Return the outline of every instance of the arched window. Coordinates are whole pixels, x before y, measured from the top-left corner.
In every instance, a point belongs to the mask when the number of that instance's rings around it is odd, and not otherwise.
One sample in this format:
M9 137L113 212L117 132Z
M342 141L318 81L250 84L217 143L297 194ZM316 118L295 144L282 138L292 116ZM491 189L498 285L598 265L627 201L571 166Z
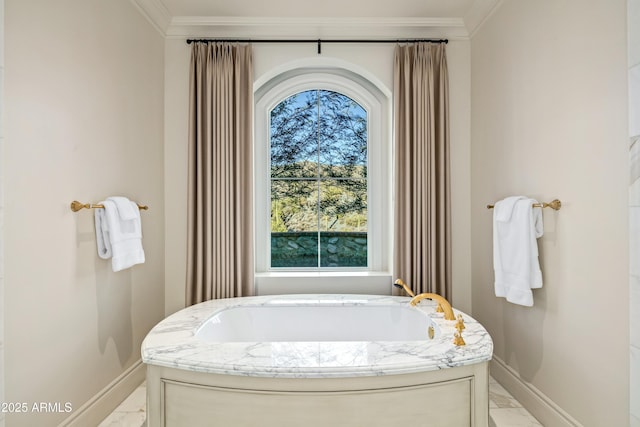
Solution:
M270 214L271 268L287 268L368 267L367 228L368 221L367 206L367 145L368 137L367 112L362 106L348 96L338 92L321 89L311 89L294 94L279 102L270 112L270 185L271 203Z
M255 154L256 282L257 293L265 293L263 286L272 279L273 284L289 280L297 286L301 283L297 278L305 276L305 286L326 272L334 277L346 274L354 284L362 277L361 285L373 276L388 289L391 251L391 159L390 96L360 75L341 69L297 69L279 75L260 85L255 94ZM279 291L297 291L294 287L285 289L281 287ZM310 281L309 270L315 274Z

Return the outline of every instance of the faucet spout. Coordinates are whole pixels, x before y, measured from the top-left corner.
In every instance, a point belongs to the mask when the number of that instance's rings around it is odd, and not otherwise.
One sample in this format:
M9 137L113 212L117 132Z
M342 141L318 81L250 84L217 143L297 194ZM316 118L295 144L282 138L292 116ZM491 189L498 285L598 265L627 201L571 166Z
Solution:
M455 318L452 307L447 300L443 297L437 294L433 293L422 293L412 298L410 302L410 306L416 306L421 300L426 299L430 299L436 301L443 310L444 312L444 320L455 320Z

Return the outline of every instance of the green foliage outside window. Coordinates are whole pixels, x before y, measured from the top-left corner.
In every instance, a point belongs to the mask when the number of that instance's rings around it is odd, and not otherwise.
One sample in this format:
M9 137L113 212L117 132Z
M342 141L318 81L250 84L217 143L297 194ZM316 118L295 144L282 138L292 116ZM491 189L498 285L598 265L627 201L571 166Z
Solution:
M318 259L314 266L329 266L322 258L329 245L336 246L336 241L341 241L336 233L362 233L366 242L367 221L367 115L365 110L351 98L335 92L322 90L312 90L296 94L279 103L271 112L270 132L271 180L271 233L278 233L278 239L283 239L284 234L317 232ZM357 260L344 258L352 253L344 247L333 255L335 266L366 266L366 256L359 255ZM305 257L309 258L307 247ZM292 266L297 263L291 260Z

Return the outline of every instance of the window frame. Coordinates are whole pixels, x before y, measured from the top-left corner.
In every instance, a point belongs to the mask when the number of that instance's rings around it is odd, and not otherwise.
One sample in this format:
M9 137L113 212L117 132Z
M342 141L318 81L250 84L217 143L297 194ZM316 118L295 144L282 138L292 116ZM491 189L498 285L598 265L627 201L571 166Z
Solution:
M279 74L256 90L255 97L254 130L255 250L255 266L256 278L261 277L337 277L342 276L371 277L390 276L392 250L391 227L391 133L390 100L377 86L360 75L340 68L322 69L297 69ZM270 169L270 112L278 103L297 93L314 89L334 91L349 97L362 106L367 113L368 141L367 191L368 203L368 267L350 267L272 268L270 260ZM256 293L260 293L259 285L266 280L256 280Z

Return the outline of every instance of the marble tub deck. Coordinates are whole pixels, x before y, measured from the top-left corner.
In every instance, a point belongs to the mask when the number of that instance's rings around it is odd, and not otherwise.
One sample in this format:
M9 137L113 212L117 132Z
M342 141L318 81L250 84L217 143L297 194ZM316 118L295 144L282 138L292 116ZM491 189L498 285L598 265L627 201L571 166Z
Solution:
M142 361L147 364L191 371L226 375L279 378L332 378L408 374L476 364L490 360L493 352L493 342L484 327L471 317L454 309L454 313L464 318L466 328L462 334L467 345L459 347L453 344L456 321L444 320L442 313L436 313L436 304L425 299L416 307L408 307L410 298L404 297L361 295L310 295L284 295L211 300L177 312L163 320L150 331L142 345ZM266 307L289 307L296 306L323 307L346 306L358 311L359 307L400 307L421 312L435 323L441 332L431 340L409 341L355 341L310 343L304 342L209 342L197 338L194 333L200 326L217 312L237 306Z
M522 407L522 405L505 390L505 389L491 377L490 382L490 426L495 427L541 427L542 425ZM112 413L98 426L100 427L145 427L146 412L146 384L143 383Z

